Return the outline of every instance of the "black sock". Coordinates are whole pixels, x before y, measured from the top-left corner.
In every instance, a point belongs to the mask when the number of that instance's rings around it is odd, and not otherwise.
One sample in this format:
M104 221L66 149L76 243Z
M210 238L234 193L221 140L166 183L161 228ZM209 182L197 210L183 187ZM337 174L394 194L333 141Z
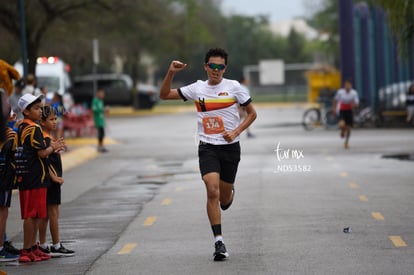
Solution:
M30 253L32 250L33 249L29 248L24 250L26 250L26 252Z
M211 226L213 233L214 236L218 236L223 234L222 233L221 224L216 224Z

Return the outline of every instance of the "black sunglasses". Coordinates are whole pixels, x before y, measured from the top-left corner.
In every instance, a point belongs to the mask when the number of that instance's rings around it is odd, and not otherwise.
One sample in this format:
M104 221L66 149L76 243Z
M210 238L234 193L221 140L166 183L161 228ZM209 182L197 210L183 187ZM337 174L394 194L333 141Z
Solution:
M226 65L222 64L211 63L207 63L208 67L213 70L217 70L220 71L225 69L226 67Z

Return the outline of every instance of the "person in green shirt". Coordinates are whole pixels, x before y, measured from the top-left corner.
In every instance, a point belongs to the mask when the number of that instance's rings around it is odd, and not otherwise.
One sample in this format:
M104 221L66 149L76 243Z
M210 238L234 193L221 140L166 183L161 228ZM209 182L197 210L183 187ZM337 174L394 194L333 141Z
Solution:
M96 130L97 128L98 146L98 152L107 152L108 150L104 147L103 142L105 135L105 113L106 111L103 100L105 95L104 91L105 90L99 89L96 94L92 101L91 107L92 109L94 119L94 123Z

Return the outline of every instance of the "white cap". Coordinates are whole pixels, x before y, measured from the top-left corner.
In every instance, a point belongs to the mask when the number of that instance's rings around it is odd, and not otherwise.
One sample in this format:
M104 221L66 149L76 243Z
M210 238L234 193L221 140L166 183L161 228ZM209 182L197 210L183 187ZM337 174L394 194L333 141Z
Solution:
M42 99L43 95L33 96L35 95L29 94L24 94L18 101L18 107L19 107L21 111L23 111L31 104L37 100Z

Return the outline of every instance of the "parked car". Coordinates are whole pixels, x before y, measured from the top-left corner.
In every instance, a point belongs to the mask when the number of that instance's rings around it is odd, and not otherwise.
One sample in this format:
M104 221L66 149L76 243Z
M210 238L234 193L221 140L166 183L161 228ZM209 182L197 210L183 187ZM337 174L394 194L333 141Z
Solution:
M144 84L137 84L137 94L135 99L134 97L133 84L132 78L126 74L91 74L89 75L78 76L74 78L72 93L75 103L89 106L94 96L94 83L96 80L97 89L103 89L105 92L105 104L110 105L115 105L132 106L137 109L151 109L158 100L158 89L156 86Z
M73 84L72 95L76 104L83 104L89 107L94 96L94 83L95 81L98 89L103 89L105 92L105 104L112 105L131 105L133 101L132 80L130 76L125 74L89 74L91 75L86 75L74 77Z
M159 89L158 87L153 85L147 84L138 83L136 86L137 89L138 99L137 105L139 109L151 109L159 100Z
M409 88L413 81L407 81L401 82L391 84L386 86L379 89L379 103L382 110L405 110L406 104L406 96Z

